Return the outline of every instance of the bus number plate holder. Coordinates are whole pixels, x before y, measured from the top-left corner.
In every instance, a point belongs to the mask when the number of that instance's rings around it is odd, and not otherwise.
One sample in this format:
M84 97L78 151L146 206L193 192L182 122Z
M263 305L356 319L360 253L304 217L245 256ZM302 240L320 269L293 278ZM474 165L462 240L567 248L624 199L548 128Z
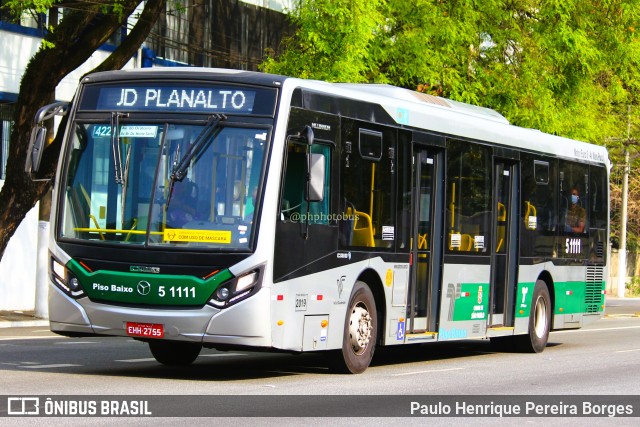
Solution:
M164 338L164 328L162 324L136 323L138 322L126 322L126 334L129 336L151 338Z

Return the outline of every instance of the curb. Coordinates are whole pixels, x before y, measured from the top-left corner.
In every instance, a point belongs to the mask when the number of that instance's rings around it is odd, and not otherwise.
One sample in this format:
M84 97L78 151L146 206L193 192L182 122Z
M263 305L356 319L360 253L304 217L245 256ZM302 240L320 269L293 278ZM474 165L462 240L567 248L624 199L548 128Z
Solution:
M0 328L5 328L26 327L34 327L49 326L49 320L28 320L26 321L0 321Z
M606 314L605 313L604 318L629 318L640 317L640 313L636 313L634 314Z

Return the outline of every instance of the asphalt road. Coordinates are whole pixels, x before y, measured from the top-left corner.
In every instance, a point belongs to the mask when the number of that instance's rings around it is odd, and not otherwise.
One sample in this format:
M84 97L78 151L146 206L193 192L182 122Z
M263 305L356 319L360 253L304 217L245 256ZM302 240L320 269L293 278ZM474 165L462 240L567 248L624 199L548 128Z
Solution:
M609 297L606 298L605 313L609 315L633 315L640 316L640 298L625 298Z
M290 355L241 351L225 352L206 349L192 366L184 368L169 368L156 363L144 343L124 338L65 338L53 334L43 327L4 328L0 333L0 394L51 396L59 395L106 396L156 396L191 395L195 398L231 396L230 406L242 404L242 416L261 417L239 420L235 418L216 418L215 425L284 425L279 417L262 418L270 412L249 396L275 398L274 407L296 404L300 396L317 400L299 402L296 408L306 405L313 417L286 419L285 425L352 425L355 419L347 417L317 417L318 405L330 405L326 396L386 396L390 399L407 395L453 397L460 395L502 399L506 396L566 396L566 400L577 395L606 396L634 395L640 411L640 318L634 314L640 307L640 300L625 300L608 303L607 317L581 330L552 332L547 349L542 354L497 353L487 340L448 342L377 350L371 367L362 375L339 375L328 372L323 354ZM386 425L395 420L405 425L458 425L462 422L473 425L513 425L514 419L488 418L432 418L428 420L412 418L359 418L359 424ZM637 425L637 418L585 418L526 418L528 424L584 425L586 421L593 425ZM118 425L204 425L211 420L194 418L160 418L144 419L116 419ZM163 403L162 409L179 415L185 411L184 402L177 399ZM105 418L93 418L74 425L103 425ZM27 419L10 418L10 425L35 425ZM350 400L344 404L371 406L379 402ZM47 425L65 425L62 418L47 419ZM199 411L198 405L189 411Z

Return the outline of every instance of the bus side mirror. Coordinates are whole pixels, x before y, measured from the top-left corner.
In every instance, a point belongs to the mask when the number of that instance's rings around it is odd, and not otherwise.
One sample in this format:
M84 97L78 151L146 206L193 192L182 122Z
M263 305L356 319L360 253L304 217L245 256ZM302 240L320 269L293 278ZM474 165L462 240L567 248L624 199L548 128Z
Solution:
M314 134L313 130L310 126L306 125L303 131L303 136L309 146L313 145L314 141Z
M308 202L318 202L323 201L325 177L325 156L321 154L308 153L308 162L309 168L308 175L307 190L305 196L305 200Z
M47 128L41 125L33 128L30 137L28 156L27 157L25 167L25 172L31 174L36 174L38 173L42 156L46 144Z
M56 102L39 109L34 119L34 126L31 132L28 151L25 166L25 172L29 174L32 180L48 180L48 178L44 178L38 175L44 150L47 145L47 129L43 123L57 115L63 116L68 112L69 102Z

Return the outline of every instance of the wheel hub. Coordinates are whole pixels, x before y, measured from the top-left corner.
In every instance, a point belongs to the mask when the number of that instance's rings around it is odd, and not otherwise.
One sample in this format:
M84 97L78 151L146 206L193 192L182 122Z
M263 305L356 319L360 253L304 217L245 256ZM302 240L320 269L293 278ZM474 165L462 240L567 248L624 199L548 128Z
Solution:
M538 298L536 302L534 316L534 329L537 336L541 338L544 334L546 330L547 326L547 319L546 306L542 298Z
M371 316L365 306L357 305L352 311L350 318L349 335L350 333L350 342L353 349L356 354L361 354L367 347L371 338L372 329L373 329Z

